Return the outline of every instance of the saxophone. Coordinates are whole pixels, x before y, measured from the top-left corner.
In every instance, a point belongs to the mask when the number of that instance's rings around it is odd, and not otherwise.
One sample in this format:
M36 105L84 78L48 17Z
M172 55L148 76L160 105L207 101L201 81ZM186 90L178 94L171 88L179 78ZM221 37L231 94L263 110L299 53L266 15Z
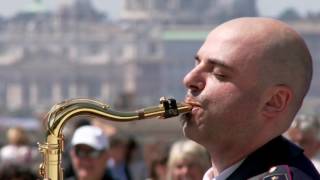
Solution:
M176 100L172 98L166 98L162 97L160 100L160 105L149 107L132 112L120 112L112 110L110 106L95 100L85 99L75 99L64 101L53 106L47 115L46 133L45 144L38 143L40 153L41 153L43 160L39 168L39 173L42 178L48 180L63 180L63 170L61 163L62 154L64 147L64 140L62 130L68 120L80 115L87 115L97 117L108 120L123 122L146 119L154 117L167 118L177 116L181 113L190 112L192 108L191 104L183 103L176 103Z

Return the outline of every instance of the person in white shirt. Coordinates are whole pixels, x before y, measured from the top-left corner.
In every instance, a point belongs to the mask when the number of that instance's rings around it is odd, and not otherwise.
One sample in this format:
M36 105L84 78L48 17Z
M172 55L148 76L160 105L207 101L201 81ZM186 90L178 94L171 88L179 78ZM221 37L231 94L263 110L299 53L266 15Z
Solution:
M32 166L32 170L36 162L39 154L36 148L31 146L28 135L29 135L23 128L19 127L10 127L7 132L7 136L8 144L7 144L0 149L0 160L1 164L18 164L24 166Z
M228 180L241 180L253 178L258 179L306 179L320 179L320 176L308 158L304 155L302 150L281 136L289 127L303 100L309 88L312 77L312 58L304 41L297 32L283 22L269 18L255 17L246 17L231 20L217 27L211 31L195 56L195 66L184 78L184 84L187 88L186 102L194 106L192 110L181 117L184 135L204 146L210 154L212 166L203 179Z

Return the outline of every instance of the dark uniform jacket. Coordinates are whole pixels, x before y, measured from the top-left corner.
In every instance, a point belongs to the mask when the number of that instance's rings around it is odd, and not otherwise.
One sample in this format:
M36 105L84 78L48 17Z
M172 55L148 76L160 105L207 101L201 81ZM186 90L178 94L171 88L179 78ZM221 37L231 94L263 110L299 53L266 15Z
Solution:
M248 180L246 179L255 180L320 180L320 176L319 174L309 159L303 154L303 150L281 136L279 136L266 144L248 156L238 168L226 180Z

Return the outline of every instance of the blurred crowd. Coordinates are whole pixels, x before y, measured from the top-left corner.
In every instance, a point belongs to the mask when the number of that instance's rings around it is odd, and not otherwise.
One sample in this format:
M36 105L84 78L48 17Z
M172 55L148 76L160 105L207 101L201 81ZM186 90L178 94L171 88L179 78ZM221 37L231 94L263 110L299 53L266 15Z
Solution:
M166 142L162 140L156 140L152 142L141 142L134 137L118 130L109 130L96 124L89 120L81 120L74 124L71 131L66 136L65 149L63 155L64 178L68 180L104 179L113 180L179 180L183 179L194 180L201 180L204 174L211 166L210 157L206 150L198 144L190 140L184 139L178 139L173 142ZM8 142L0 148L0 180L5 179L17 179L22 180L41 179L38 175L38 167L42 160L36 145L30 142L28 131L20 127L12 127L7 130L6 137ZM298 114L291 126L284 136L303 148L305 153L320 171L320 120L317 116L308 114Z

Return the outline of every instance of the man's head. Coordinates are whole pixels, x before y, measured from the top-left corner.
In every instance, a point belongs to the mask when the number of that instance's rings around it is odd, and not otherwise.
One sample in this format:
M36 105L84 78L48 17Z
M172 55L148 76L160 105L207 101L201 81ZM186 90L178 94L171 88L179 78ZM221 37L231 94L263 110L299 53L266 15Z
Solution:
M108 158L107 150L109 146L108 138L100 128L93 126L82 126L75 131L71 141L72 147L70 153L72 159L72 163L76 173L78 179L84 180L88 179L93 180L97 179L97 180L102 178L105 172L106 162Z
M297 115L289 129L286 134L290 140L301 146L304 150L305 155L310 158L312 158L317 154L320 149L320 122L318 118L314 115L300 114L298 115Z
M196 55L196 65L193 70L188 73L184 79L184 83L188 90L186 101L195 102L195 107L192 111L192 117L184 123L184 134L206 146L213 143L218 144L246 143L241 142L255 137L260 142L251 146L257 146L285 131L289 126L295 114L300 107L303 99L309 87L312 74L311 56L303 40L295 31L285 24L276 20L265 18L239 18L225 23L212 30Z

